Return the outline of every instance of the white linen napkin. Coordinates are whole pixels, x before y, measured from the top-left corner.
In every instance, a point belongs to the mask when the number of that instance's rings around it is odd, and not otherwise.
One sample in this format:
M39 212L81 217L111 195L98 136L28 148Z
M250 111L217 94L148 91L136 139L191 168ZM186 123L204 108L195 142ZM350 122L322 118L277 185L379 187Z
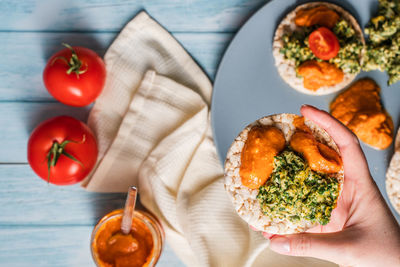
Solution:
M328 263L306 258L296 258L278 255L267 249L268 243L260 234L252 231L248 226L236 213L224 189L223 182L223 169L218 159L211 132L209 114L212 85L204 73L187 53L171 35L145 13L141 12L125 27L110 47L105 56L107 71L107 78L104 90L96 102L90 114L88 123L97 136L99 148L99 161L94 171L82 184L87 190L101 192L127 192L128 186L137 185L142 204L159 218L166 233L166 240L183 262L189 266L309 266L314 263L318 266L332 266Z

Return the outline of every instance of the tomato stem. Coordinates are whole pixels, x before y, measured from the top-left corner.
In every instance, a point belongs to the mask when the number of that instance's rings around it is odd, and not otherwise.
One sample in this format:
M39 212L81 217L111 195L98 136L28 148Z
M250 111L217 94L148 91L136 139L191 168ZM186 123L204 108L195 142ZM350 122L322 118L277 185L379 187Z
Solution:
M69 76L72 72L76 74L77 78L79 78L79 75L85 73L88 69L87 63L86 65L85 63L85 68L81 70L82 66L82 62L78 57L74 48L69 45L70 44L63 43L61 44L70 50L72 54L70 59L69 60L65 57L62 56L54 58L55 59L51 62L52 66L57 60L62 60L69 68L66 72Z
M61 144L56 141L54 141L52 146L49 151L47 155L48 167L48 184L50 181L50 173L51 167L55 167L58 160L61 155L63 155L67 157L76 162L83 167L84 166L81 161L80 161L70 154L65 151L65 148L68 143L75 143L80 144L84 143L86 139L86 135L83 135L82 141L64 140Z

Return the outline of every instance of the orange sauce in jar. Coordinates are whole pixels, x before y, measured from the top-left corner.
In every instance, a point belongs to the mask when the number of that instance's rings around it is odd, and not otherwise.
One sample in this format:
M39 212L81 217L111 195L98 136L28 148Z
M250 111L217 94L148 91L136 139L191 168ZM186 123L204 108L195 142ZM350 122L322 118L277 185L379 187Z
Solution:
M98 266L103 267L132 267L153 266L157 260L161 251L159 244L154 244L158 241L154 239L154 230L150 229L149 225L145 222L141 216L135 216L132 220L131 232L127 235L126 235L121 232L122 210L117 210L105 216L96 227L92 235L92 254ZM157 256L156 260L154 262L154 256Z

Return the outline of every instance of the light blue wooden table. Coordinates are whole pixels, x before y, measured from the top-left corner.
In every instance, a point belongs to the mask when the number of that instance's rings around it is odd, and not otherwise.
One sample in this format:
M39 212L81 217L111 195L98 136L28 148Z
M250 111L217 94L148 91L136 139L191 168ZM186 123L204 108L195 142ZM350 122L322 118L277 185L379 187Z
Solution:
M37 266L41 267L74 266L80 267L93 266L89 248L89 238L94 225L104 214L123 206L125 195L89 193L78 186L58 187L49 185L35 176L27 163L26 154L26 147L29 134L38 123L53 116L64 114L86 121L89 108L73 108L56 102L46 91L42 82L42 72L45 64L50 55L61 48L61 42L93 48L101 57L123 26L141 10L145 10L171 32L196 60L213 81L220 60L229 42L240 26L258 9L268 0L91 0L0 0L0 179L0 266ZM184 266L167 244L158 266Z
M86 121L89 108L73 108L56 102L46 91L42 82L42 72L45 64L50 55L61 48L61 42L93 48L101 57L123 26L141 10L145 10L169 30L192 55L212 79L224 51L233 35L248 17L266 2L265 0L140 0L4 0L0 0L0 190L0 266L94 266L89 251L89 238L93 227L99 218L110 211L123 206L125 196L121 194L106 194L88 193L78 186L60 187L49 185L35 176L27 163L26 154L27 140L32 129L43 120L56 115L67 114ZM167 244L158 266L183 266Z

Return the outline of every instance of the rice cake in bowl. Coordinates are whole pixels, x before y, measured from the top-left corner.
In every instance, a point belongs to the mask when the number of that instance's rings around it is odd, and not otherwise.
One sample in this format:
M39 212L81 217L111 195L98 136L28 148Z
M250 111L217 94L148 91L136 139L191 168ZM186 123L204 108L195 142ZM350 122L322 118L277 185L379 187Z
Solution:
M242 152L245 146L250 131L255 127L275 127L281 131L285 140L285 146L287 146L297 129L294 122L300 117L294 114L287 114L285 113L264 117L248 125L235 139L228 151L225 163L225 188L231 199L235 209L240 217L250 225L258 230L274 234L290 234L303 232L318 225L319 222L302 219L294 221L284 218L263 212L260 201L257 197L261 189L251 189L243 184L240 169L242 164L241 161ZM304 124L309 129L316 141L327 146L339 154L338 148L326 131L311 121L305 120ZM336 179L338 186L337 198L332 209L336 208L336 203L341 191L344 179L342 164L338 172L330 175L330 177Z
M304 94L317 95L324 95L336 92L344 88L352 82L360 70L353 73L345 67L344 68L342 81L334 85L328 86L323 86L316 90L307 89L304 85L304 78L298 75L296 61L293 59L289 59L281 52L284 47L284 36L296 32L304 32L304 27L298 26L295 24L296 14L301 11L322 6L334 11L350 26L353 28L355 36L360 42L361 50L358 58L359 68L361 68L364 51L365 42L362 30L354 17L348 12L339 6L330 3L322 2L314 2L301 5L297 7L292 11L287 14L278 26L275 32L273 43L273 54L275 61L275 65L282 79L294 89ZM340 59L340 56L336 56L334 61ZM339 63L335 65L340 65L343 63ZM338 55L340 55L341 51L340 50ZM308 36L306 38L308 41ZM351 47L347 49L352 49Z

